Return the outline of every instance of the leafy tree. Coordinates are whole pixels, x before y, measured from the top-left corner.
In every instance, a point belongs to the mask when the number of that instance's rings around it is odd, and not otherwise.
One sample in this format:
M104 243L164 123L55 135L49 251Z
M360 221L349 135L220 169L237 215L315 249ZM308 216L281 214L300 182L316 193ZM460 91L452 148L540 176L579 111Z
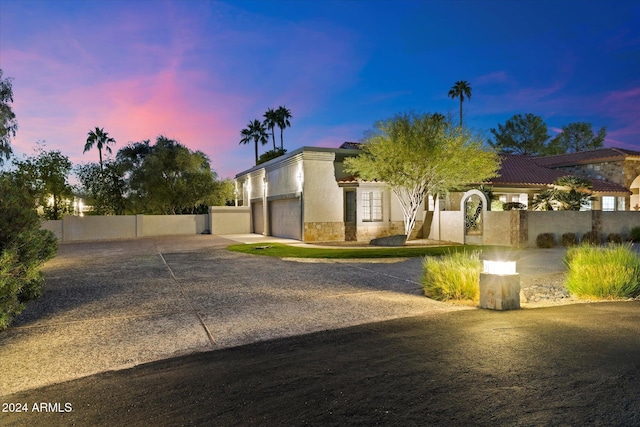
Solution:
M233 181L229 179L222 180L216 181L215 186L215 190L209 197L206 204L209 206L222 206L226 205L230 206L234 204L234 200L235 198L234 193L235 187Z
M273 142L273 150L276 151L275 136L274 129L278 122L279 117L277 113L273 108L269 108L264 115L265 119L263 123L266 128L270 130Z
M72 212L73 208L72 204L73 194L72 188L67 179L72 168L72 164L67 156L62 155L60 151L46 151L40 145L37 155L23 160L14 160L14 165L16 169L16 177L20 181L22 188L27 189L35 200L38 206L42 207L45 218L55 220L61 219L63 214Z
M532 202L531 206L533 210L538 211L550 211L554 210L555 193L554 190L544 190L544 191L534 196Z
M563 131L550 141L546 150L546 154L559 154L572 153L596 149L602 147L606 136L606 128L602 126L597 135L593 132L591 124L586 122L575 122L561 127Z
M457 81L447 94L451 99L459 98L460 102L460 126L462 126L463 116L463 102L466 96L470 101L472 89L470 83L466 81Z
M92 213L99 215L122 215L126 213L128 205L128 201L126 197L128 190L128 184L125 178L125 168L123 164L112 160L108 160L104 163L102 171L99 164L95 163L84 164L76 167L75 172L81 184L81 189L89 205L92 205Z
M362 153L356 157L345 159L345 168L348 172L358 174L362 179L383 181L389 186L401 204L405 223L405 233L408 237L414 228L417 214L428 194L435 194L473 182L481 182L496 175L500 160L497 154L483 150L482 141L461 126L454 127L449 120L442 121L441 117L428 114L421 115L405 113L386 120L377 122L362 146Z
M137 205L136 211L142 213L163 214L195 213L199 212L216 191L216 181L217 175L210 168L209 160L205 154L199 151L193 152L183 145L164 136L158 136L155 145L150 146L150 152L146 154L140 166L132 171L130 181L133 198Z
M515 115L506 121L504 126L498 123L498 130L493 128L489 131L494 135L494 140L489 140L489 145L498 151L504 153L527 155L540 155L546 153L546 142L549 138L546 125L541 117L529 113L525 115L519 114Z
M588 206L591 198L590 191L589 191L592 187L591 182L584 178L568 175L557 179L554 183L555 188L554 197L557 202L559 210L571 210L578 211L583 207Z
M558 178L554 183L554 188L546 190L534 196L532 203L533 210L541 211L558 210L573 210L578 211L582 208L588 206L591 196L589 191L592 187L591 182L581 177L568 175Z
M276 111L277 119L277 124L280 129L281 142L280 149L284 149L283 146L283 130L286 128L291 126L289 119L293 118L292 117L290 110L284 106L280 106Z
M257 164L261 164L273 159L281 156L285 154L287 151L286 149L276 148L277 149L267 151L261 155L260 156Z
M94 130L89 131L87 139L85 144L83 153L84 153L92 149L94 145L95 145L99 152L99 163L102 172L103 170L103 162L102 151L103 149L109 153L112 153L112 151L108 144L115 144L115 139L109 137L108 133L104 132L104 128L100 128L96 127Z
M247 127L241 131L241 137L240 144L249 144L252 140L255 144L255 161L258 165L258 141L263 145L267 144L268 139L267 135L266 130L263 123L256 119L250 122Z
M8 159L12 151L10 145L10 138L15 137L18 126L15 114L12 109L10 103L13 103L12 79L10 78L2 79L3 72L0 68L0 165L4 162L4 158Z
M0 173L0 330L6 328L14 317L24 309L24 302L41 296L44 280L39 268L41 264L54 256L57 250L57 241L54 234L49 231L40 229L40 221L35 209L35 201L29 192L23 190L20 178L14 173Z

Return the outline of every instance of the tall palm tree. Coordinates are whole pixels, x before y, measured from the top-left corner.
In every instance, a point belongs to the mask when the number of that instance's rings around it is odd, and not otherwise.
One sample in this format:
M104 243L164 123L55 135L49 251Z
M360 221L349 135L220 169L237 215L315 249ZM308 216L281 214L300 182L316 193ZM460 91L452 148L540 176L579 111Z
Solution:
M448 96L453 99L458 98L459 96L460 102L460 126L462 126L462 122L463 112L462 105L466 95L469 100L471 97L471 93L472 89L470 83L466 81L457 81L453 87L452 87L448 93Z
M290 110L284 106L280 106L276 111L277 119L277 124L280 129L281 137L281 144L280 148L283 149L283 132L284 128L291 126L289 120L292 116Z
M103 167L102 150L105 149L108 153L112 153L111 149L108 145L116 142L114 138L109 137L108 133L103 131L105 129L96 127L95 130L89 131L87 139L84 148L83 154L93 148L94 144L97 148L99 152L99 161L102 174L103 172Z
M264 115L265 118L264 123L265 127L270 130L273 142L273 149L276 150L275 137L274 129L278 122L278 115L273 108L269 108Z
M246 144L252 141L255 143L255 157L256 165L258 162L258 142L261 142L262 145L268 143L268 137L265 126L260 120L257 119L252 121L248 124L247 128L241 130L241 137L240 144Z

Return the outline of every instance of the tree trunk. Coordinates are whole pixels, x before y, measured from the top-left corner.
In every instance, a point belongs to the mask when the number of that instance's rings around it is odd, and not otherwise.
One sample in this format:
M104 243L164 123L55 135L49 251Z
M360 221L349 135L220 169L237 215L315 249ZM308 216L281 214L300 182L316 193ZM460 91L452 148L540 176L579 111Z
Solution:
M258 141L256 138L255 143L255 163L257 166L258 162Z
M281 132L280 131L281 135L281 143L280 148L283 149L283 129L281 126L280 130Z

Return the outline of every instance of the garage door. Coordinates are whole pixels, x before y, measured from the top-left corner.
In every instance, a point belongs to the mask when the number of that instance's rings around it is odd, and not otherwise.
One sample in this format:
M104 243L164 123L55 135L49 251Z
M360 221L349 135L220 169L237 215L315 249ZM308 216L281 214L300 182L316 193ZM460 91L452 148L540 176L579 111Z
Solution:
M251 204L252 210L252 218L253 232L261 235L264 231L263 202L257 202Z
M273 201L269 202L270 209L271 235L279 237L301 240L301 222L300 199L297 198L293 199L286 199Z

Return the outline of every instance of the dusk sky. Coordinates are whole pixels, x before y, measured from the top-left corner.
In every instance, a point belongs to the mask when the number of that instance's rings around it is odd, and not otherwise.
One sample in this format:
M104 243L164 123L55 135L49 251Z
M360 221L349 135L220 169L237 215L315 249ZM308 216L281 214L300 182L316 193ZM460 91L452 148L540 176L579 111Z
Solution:
M112 0L108 1L0 0L0 65L6 77L13 77L14 107L20 129L12 143L15 154L32 154L37 140L46 140L46 149L63 151L75 164L99 160L97 151L81 153L89 130L102 126L117 142L114 153L128 143L165 135L208 155L213 169L222 177L230 177L254 165L253 145L239 145L240 130L271 107L286 106L292 113L291 127L284 132L285 149L307 146L337 147L344 141L359 141L375 121L408 111L458 114L459 102L446 96L455 81L466 80L472 85L472 100L464 103L465 123L489 137L489 129L519 113L535 113L544 119L552 136L569 122L588 121L597 129L607 126L606 146L640 150L640 1L537 1L460 1L306 0L288 1Z

